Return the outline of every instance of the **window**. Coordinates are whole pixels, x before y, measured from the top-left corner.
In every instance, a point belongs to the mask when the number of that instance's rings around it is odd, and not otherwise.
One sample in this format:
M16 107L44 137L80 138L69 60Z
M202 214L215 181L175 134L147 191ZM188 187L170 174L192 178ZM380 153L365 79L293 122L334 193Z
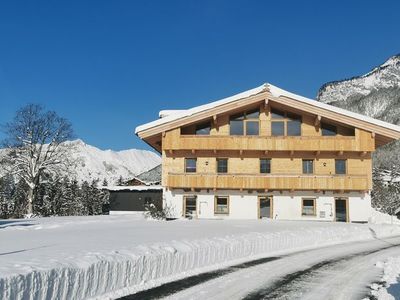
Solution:
M337 128L336 126L324 123L321 123L321 126L322 136L335 136L337 133Z
M195 173L196 171L197 159L195 158L186 158L185 161L185 172L188 173Z
M249 111L245 113L231 116L230 119L230 135L259 135L259 110L257 109L258 110Z
M271 159L260 159L260 173L271 173Z
M196 196L185 196L184 199L184 217L191 218L196 217L197 213L197 200Z
M196 128L196 135L210 135L211 125L211 123L205 123L203 124L197 125Z
M217 173L227 173L228 171L228 159L217 159Z
M285 122L281 121L277 122L272 122L271 124L272 136L284 136L285 134Z
M289 112L285 112L272 108L271 109L271 132L272 136L301 136L301 116Z
M215 214L225 214L225 215L229 214L229 198L226 196L216 196L215 201Z
M259 135L259 122L257 121L250 121L246 122L246 135Z
M312 160L304 160L302 161L303 169L303 174L313 174L314 172L314 161Z
M309 199L302 199L302 216L315 216L316 214L315 203L315 199L311 199L313 198Z
M335 162L335 173L338 174L346 174L346 160L338 159L336 159Z

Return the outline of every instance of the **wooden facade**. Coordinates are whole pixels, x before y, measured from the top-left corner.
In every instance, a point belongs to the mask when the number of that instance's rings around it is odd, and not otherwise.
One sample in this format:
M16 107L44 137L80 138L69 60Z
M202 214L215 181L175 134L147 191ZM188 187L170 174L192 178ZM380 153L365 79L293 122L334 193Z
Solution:
M231 103L227 103L149 128L137 134L162 154L162 185L169 189L187 189L191 190L204 189L216 190L220 189L270 191L326 191L349 192L353 191L366 192L372 189L372 153L377 147L400 137L399 131L370 124L362 119L353 118L334 111L328 111L310 104L299 103L288 97L274 97L268 90ZM281 135L277 136L272 134L272 125L275 120L272 115L273 109L300 116L300 135L296 136ZM258 133L254 135L231 135L230 119L236 114L255 110L259 112L258 118L252 120L257 126ZM219 173L216 166L218 158L228 158L228 173ZM185 172L185 158L196 158L196 173ZM270 159L271 169L268 174L261 174L259 160L264 158ZM321 128L322 124L327 124L336 128L336 134L332 136L323 136ZM345 174L335 174L335 160L346 160ZM304 159L313 160L313 169L311 174L303 174L302 163ZM209 132L205 135L196 135L196 126L209 123ZM286 122L286 118L279 121Z

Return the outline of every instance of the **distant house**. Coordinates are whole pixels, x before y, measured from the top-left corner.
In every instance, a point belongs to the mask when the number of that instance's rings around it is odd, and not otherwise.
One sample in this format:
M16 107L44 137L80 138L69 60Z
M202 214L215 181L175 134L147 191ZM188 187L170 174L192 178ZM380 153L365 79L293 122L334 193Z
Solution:
M110 205L110 214L121 214L140 213L145 210L145 205L151 203L158 207L162 208L162 195L163 189L161 185L161 166L156 167L143 173L127 181L124 186L113 186L105 187L105 189L109 191L110 195L109 199Z

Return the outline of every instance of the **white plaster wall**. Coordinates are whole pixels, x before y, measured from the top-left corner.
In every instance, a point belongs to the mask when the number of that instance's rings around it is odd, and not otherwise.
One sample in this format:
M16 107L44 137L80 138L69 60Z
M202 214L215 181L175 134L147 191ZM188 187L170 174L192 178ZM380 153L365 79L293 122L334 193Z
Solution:
M371 215L371 196L367 193L350 193L349 197L348 195L349 201L348 205L349 207L349 218L351 222L367 222Z
M272 215L274 219L289 220L306 220L333 221L335 217L335 197L344 197L349 199L349 221L354 222L366 222L370 216L371 210L371 199L369 194L360 193L340 194L335 194L332 192L321 193L307 192L308 191L292 193L286 192L281 193L277 192L266 194L251 193L234 190L217 191L216 193L211 190L203 190L199 192L185 192L182 190L176 190L172 191L164 191L164 201L174 211L172 216L178 218L182 217L183 199L184 195L197 195L197 217L210 219L214 218L233 219L258 219L258 196L273 195L273 208ZM214 200L216 195L229 196L230 201L229 206L229 215L214 215ZM303 198L316 198L316 216L302 216L301 211Z

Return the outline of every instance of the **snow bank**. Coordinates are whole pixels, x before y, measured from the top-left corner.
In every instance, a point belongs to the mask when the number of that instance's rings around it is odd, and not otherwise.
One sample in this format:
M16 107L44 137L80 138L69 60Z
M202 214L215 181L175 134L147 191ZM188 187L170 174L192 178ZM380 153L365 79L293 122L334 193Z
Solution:
M375 224L395 224L400 225L400 220L395 216L391 216L391 215L380 212L372 208L371 215L369 222Z
M255 258L286 253L293 251L400 234L400 226L309 222L253 220L249 221L231 220L219 221L215 220L162 222L158 221L149 222L129 216L103 216L99 217L81 217L55 218L18 221L14 223L0 223L0 241L0 299L101 299L121 296L194 274Z
M372 290L371 294L378 300L392 300L399 299L400 295L400 257L390 257L384 262L377 262L376 267L383 268L382 285L374 284L371 286Z

